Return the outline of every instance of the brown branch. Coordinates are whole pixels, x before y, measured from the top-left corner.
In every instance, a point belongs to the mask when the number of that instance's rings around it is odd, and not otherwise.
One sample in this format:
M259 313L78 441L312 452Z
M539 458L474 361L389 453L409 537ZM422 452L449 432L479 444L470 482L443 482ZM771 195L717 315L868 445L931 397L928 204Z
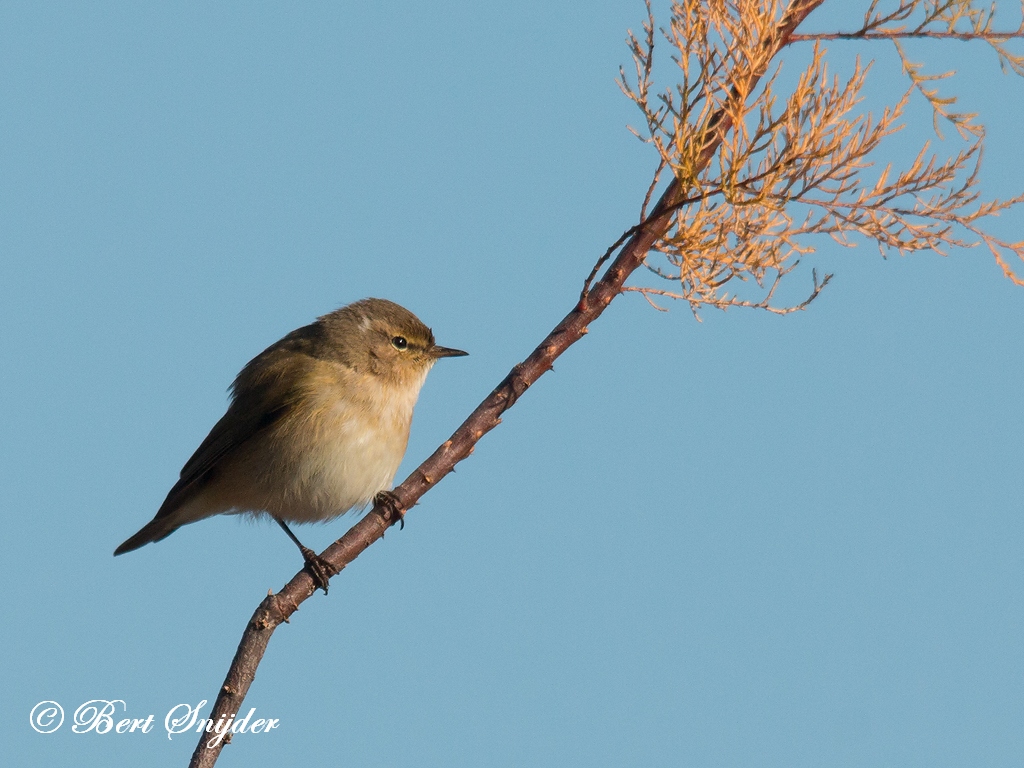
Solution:
M624 231L614 243L599 257L585 281L580 296L580 302L585 305L590 294L591 285L602 267L622 244L632 237L648 224L649 219L645 217L645 211L660 175L664 168L663 164L659 164L653 181L647 192L641 215L641 221ZM660 216L666 217L685 206L705 199L715 194L721 194L723 190L717 189L700 195L678 199L660 210ZM664 202L664 196L658 203Z
M790 37L790 43L803 42L852 40L875 40L886 41L896 39L925 39L954 40L968 42L981 40L985 41L1006 42L1011 40L1024 38L1024 25L1019 30L1011 31L984 33L966 32L914 31L900 31L829 33L795 34Z
M623 289L624 281L641 265L654 243L668 231L678 201L685 194L678 179L672 180L652 211L602 276L526 360L514 366L506 377L449 438L392 493L405 511L473 451L477 441L500 423L500 417L541 375L550 370L555 359L587 332L588 327ZM270 594L263 600L248 623L210 717L215 721L223 715L239 712L274 629L289 618L316 589L308 572L300 571L276 594ZM378 505L320 556L340 572L400 518ZM774 32L761 43L766 65L785 46L796 27L825 0L792 0ZM706 125L698 165L708 165L733 122L727 103ZM208 746L209 734L203 734L192 756L190 768L208 768L217 762L223 742ZM765 71L751 71L733 88L733 98L750 93Z

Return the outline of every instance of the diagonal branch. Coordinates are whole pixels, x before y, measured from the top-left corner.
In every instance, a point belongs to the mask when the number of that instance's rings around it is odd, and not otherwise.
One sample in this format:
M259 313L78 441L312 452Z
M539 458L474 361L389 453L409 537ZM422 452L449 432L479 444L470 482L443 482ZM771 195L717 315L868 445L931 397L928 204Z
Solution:
M460 427L393 492L402 509L410 509L424 494L473 452L476 442L500 423L500 418L537 379L552 367L554 360L587 332L588 327L623 289L624 282L643 262L650 249L669 229L679 201L688 193L677 177L673 178L650 214L629 239L602 277L581 296L577 304L522 363L518 363ZM239 711L273 632L316 590L311 575L302 570L276 594L269 594L255 611L246 628L210 716L211 721ZM761 66L749 69L732 90L732 99L741 99L750 94L771 61L782 49L800 23L825 0L792 0L777 26L761 43ZM339 572L380 537L398 517L379 504L321 555ZM727 103L706 122L698 165L706 166L714 156L737 111ZM208 768L217 761L223 742L208 745L209 735L203 734L192 756L190 768Z

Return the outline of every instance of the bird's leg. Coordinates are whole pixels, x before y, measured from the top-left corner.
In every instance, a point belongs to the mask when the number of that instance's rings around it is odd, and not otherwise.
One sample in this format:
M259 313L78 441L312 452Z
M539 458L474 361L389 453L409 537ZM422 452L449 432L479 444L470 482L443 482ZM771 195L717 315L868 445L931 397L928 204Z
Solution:
M276 521L293 542L297 545L304 559L304 563L312 578L316 588L322 589L327 595L330 576L337 573L333 566L312 550L304 546L293 533L282 519L274 517Z
M396 522L400 524L400 530L404 529L404 521L405 509L403 504L393 492L384 490L375 495L374 500L375 505L380 506L384 513L383 517L386 523L390 526L395 524Z

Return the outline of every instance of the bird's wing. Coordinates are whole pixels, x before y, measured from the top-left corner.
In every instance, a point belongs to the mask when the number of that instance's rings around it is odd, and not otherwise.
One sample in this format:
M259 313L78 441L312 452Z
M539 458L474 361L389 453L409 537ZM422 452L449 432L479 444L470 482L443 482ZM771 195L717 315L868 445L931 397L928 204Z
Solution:
M180 477L157 512L156 519L171 514L202 486L222 460L255 436L267 430L287 414L301 396L299 384L304 374L313 363L313 358L305 353L307 327L292 333L263 352L242 370L232 386L232 400L228 409L181 470Z

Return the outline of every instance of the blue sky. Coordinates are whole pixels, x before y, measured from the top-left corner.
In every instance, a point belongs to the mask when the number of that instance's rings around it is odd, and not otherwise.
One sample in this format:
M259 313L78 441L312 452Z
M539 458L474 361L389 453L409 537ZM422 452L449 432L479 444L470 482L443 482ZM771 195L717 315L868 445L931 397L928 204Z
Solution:
M472 354L437 365L422 394L401 478L428 454L569 309L594 258L634 220L656 157L624 129L637 118L613 82L628 54L622 39L644 19L642 3L445 4L93 3L5 3L0 10L0 387L0 500L5 512L2 738L11 766L185 765L194 746L192 735L166 739L161 720L174 705L214 699L247 618L268 589L278 589L300 566L295 549L274 526L214 518L116 560L112 549L153 515L186 459L226 407L226 387L243 363L286 332L359 297L386 296L414 310L444 343ZM1024 528L1020 464L1023 297L982 250L884 260L868 247L823 250L807 263L837 276L809 311L782 318L752 311L655 313L638 295L621 297L458 468L410 514L405 530L391 532L276 633L245 705L282 723L273 733L236 738L218 764L706 766L1019 765L1024 755ZM990 139L981 180L991 195L1020 192L1024 83L1000 75L991 55L959 45L913 49L963 71L964 107L984 113ZM156 716L151 734L36 734L27 721L35 703L54 699L69 713L89 699L124 699L128 717ZM345 531L347 519L299 531L318 550ZM893 60L878 46L877 93L898 87ZM1020 239L1024 215L1014 211L993 225L1007 239ZM829 2L813 26L830 27Z

